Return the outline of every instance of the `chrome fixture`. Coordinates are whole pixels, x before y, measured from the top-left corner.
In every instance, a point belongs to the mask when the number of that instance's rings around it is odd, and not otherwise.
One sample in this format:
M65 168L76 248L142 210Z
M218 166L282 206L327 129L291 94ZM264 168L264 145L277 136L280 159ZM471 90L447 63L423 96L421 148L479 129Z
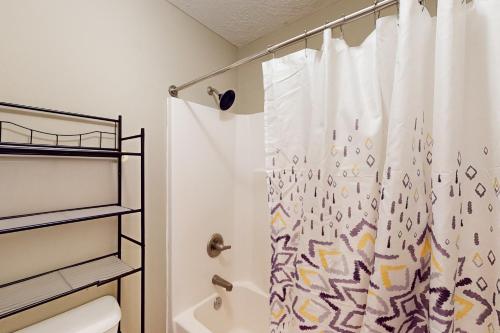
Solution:
M221 277L217 275L214 275L212 279L212 284L219 286L225 289L229 292L232 291L233 287L233 285L229 282Z
M219 296L214 300L213 307L215 310L219 310L221 308L222 304L222 298Z
M234 91L235 90L228 90L222 94L218 92L219 91L214 88L210 86L207 89L207 93L212 96L214 96L220 109L220 110L225 111L229 109L233 104L235 100L236 95Z
M213 234L207 245L207 252L209 256L213 258L219 256L221 252L231 249L231 245L224 245L224 240L221 234L215 233L217 234Z

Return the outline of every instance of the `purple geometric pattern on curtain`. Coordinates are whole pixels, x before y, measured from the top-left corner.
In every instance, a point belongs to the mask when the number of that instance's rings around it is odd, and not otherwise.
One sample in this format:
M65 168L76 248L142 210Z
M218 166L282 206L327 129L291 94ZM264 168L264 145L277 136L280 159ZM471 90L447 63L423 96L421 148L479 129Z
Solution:
M436 21L416 1L402 0L399 21L392 17L379 19L376 30L359 47L353 48L326 32L322 51L302 51L264 63L265 110L268 198L271 216L272 257L271 288L271 333L313 332L332 333L376 332L491 333L500 332L500 267L496 259L500 252L500 130L500 47L497 34L500 30L500 2L476 0L474 7L457 1L441 0Z

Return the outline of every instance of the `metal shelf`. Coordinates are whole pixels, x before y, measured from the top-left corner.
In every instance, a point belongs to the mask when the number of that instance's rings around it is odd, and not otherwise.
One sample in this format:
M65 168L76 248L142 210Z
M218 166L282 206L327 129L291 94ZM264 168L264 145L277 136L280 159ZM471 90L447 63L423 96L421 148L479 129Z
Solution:
M56 211L5 217L0 217L0 234L10 233L46 227L64 224L73 223L96 219L141 212L140 208L135 210L129 208L117 205L106 205L104 206L99 206Z
M55 115L56 117L86 119L104 123L114 128L112 132L106 132L98 129L81 133L51 133L0 119L0 156L16 155L21 156L85 157L96 158L109 158L116 159L117 175L117 204L105 205L14 216L0 217L0 234L47 227L113 216L117 216L117 248L115 253L5 284L0 285L0 319L10 316L93 286L98 286L115 280L117 301L121 304L121 278L137 272L141 272L140 281L140 332L145 333L145 254L145 228L145 132L142 127L140 134L124 137L122 131L122 116L114 119L10 103L0 102L0 111L4 109ZM132 209L122 206L122 156L137 156L140 160L140 209ZM140 239L135 239L122 233L122 215L140 212ZM123 241L128 241L140 248L141 267L133 268L121 261ZM20 142L9 142L7 136L10 127L25 133L27 140ZM137 139L140 145L140 152L123 152L123 142ZM100 139L94 146L85 145L84 140L89 136L96 136ZM48 136L56 144L40 144L39 135ZM104 135L112 137L114 141L112 147L104 147ZM64 145L70 137L78 141L77 145Z
M123 152L118 150L98 148L94 149L75 147L67 147L47 146L27 144L18 144L0 143L0 155L25 155L48 156L57 156L80 157L92 157L111 158L115 158L127 155L136 156L141 156L141 154L133 152Z
M128 265L119 259L115 254L101 257L25 279L16 281L0 286L0 319L10 316L56 299L79 291L93 286L97 286L105 284L137 272L141 271L141 268L134 268Z

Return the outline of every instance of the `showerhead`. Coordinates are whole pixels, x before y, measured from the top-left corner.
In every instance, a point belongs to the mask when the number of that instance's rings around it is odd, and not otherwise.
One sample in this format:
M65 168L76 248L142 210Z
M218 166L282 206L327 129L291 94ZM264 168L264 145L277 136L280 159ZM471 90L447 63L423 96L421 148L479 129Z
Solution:
M229 109L233 104L235 100L236 95L234 91L235 90L228 90L222 94L218 92L215 88L209 86L207 89L208 94L216 97L218 104L219 109L223 111L225 111Z

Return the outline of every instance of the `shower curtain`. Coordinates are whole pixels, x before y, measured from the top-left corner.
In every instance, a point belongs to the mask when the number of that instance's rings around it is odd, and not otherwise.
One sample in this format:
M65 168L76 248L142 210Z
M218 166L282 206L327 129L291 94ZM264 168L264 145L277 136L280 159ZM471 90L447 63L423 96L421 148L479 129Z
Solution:
M399 18L387 17L378 20L375 31L358 47L349 47L342 39L332 39L329 31L325 32L321 51L306 50L264 63L266 164L272 241L271 304L271 333L312 332L402 332L465 333L500 332L500 267L496 257L500 255L500 63L500 0L476 0L471 4L448 0L440 0L437 18L431 18L417 0L401 0Z

